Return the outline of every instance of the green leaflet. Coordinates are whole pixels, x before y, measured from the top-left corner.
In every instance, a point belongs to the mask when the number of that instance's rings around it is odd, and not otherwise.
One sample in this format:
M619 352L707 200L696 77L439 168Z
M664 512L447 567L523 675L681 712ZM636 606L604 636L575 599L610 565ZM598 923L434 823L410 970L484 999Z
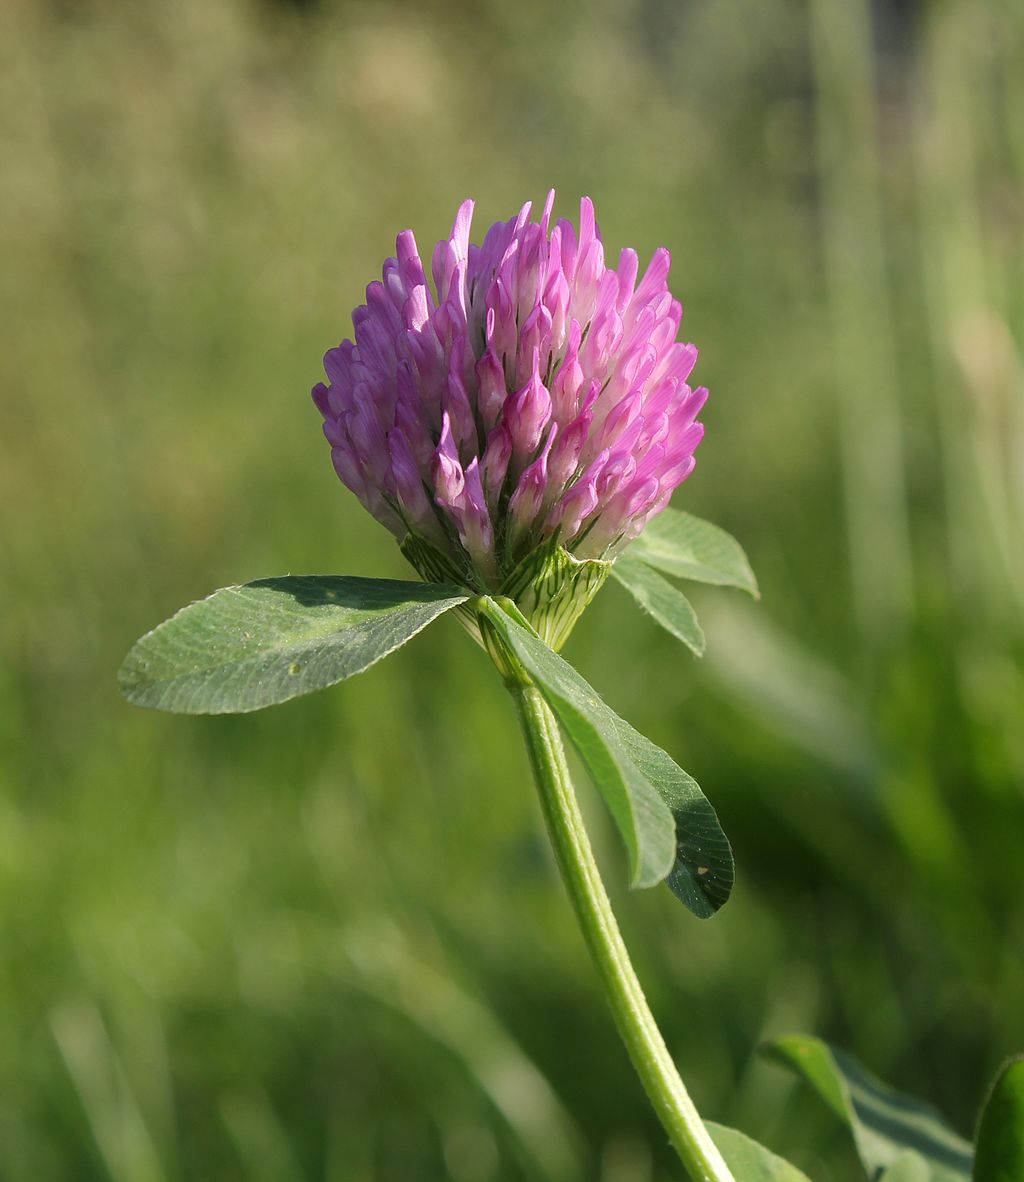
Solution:
M693 608L683 593L650 566L626 554L616 560L612 568L612 576L629 591L640 605L664 628L688 647L698 656L702 656L705 648L705 637Z
M807 1176L796 1167L739 1131L707 1120L705 1124L712 1138L738 1182L808 1182Z
M123 696L136 705L180 713L239 713L263 708L331 685L360 672L405 643L439 615L465 602L470 596L455 586L338 576L283 576L220 589L209 597L188 606L142 638L130 649L118 676Z
M1018 1056L1006 1063L1000 1071L982 1111L978 1130L973 1182L1020 1182L1024 1177L1024 1056Z
M706 583L738 587L758 597L756 580L741 546L724 530L690 514L667 508L646 526L645 530L613 564L612 573L652 618L700 657L704 654L705 638L693 608L686 596L659 573Z
M900 1153L883 1173L879 1175L878 1182L928 1182L931 1177L930 1167L924 1158L914 1150L908 1149Z
M851 1132L861 1161L871 1182L887 1173L891 1182L969 1182L971 1176L972 1146L947 1126L941 1115L926 1103L894 1091L866 1071L852 1058L814 1037L797 1035L778 1039L761 1048L764 1056L794 1071L809 1084Z
M711 584L737 587L757 597L759 593L756 579L742 548L732 536L717 526L683 511L668 508L653 519L630 545L627 554L669 575Z
M667 877L672 890L697 916L708 918L727 900L733 881L732 852L714 810L695 782L673 760L612 711L574 669L492 599L477 600L477 610L498 635L503 645L543 694L581 756L618 825L628 853L632 886L649 887Z

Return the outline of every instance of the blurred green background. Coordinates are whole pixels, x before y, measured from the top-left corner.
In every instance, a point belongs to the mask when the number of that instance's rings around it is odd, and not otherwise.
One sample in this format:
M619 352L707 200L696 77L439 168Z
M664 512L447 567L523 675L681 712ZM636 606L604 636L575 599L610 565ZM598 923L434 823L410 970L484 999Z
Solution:
M510 704L482 653L447 619L353 683L254 717L202 719L145 714L119 700L114 672L132 640L183 604L223 584L291 571L409 576L396 547L335 479L308 390L401 227L414 227L426 251L467 194L478 198L477 231L556 185L562 216L592 194L608 246L671 247L686 336L702 347L698 377L712 389L698 469L674 502L726 525L746 544L764 591L759 606L727 591L699 595L710 654L697 663L608 587L579 626L566 653L612 704L700 779L734 841L740 877L732 903L711 923L696 922L664 891L629 894L618 840L580 782L621 922L671 1047L705 1115L746 1129L826 1182L859 1176L838 1128L753 1049L765 1036L799 1030L834 1039L896 1085L930 1098L965 1134L996 1063L1024 1045L1024 14L1017 0L868 5L867 0L612 0L515 3L3 0L0 26L0 1177L6 1182L361 1182L412 1179L650 1182L681 1177L616 1040L548 855Z

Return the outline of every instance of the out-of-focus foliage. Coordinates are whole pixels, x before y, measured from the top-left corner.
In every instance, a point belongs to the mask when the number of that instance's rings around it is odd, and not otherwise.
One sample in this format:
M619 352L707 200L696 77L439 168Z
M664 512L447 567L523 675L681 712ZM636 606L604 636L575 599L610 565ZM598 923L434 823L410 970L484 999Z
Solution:
M431 244L469 193L484 225L556 185L562 213L592 194L608 247L668 245L710 398L697 470L675 503L724 524L747 545L764 594L759 606L726 589L697 594L709 655L697 663L610 585L578 626L567 653L615 708L691 770L718 806L740 868L734 900L710 923L690 919L667 892L627 894L623 854L599 807L589 810L625 930L670 1043L706 1116L745 1130L825 1182L856 1177L854 1161L826 1117L752 1052L763 1036L803 1029L850 1048L878 1075L931 1101L968 1134L983 1083L1024 1039L1024 672L1024 475L1021 396L1024 307L1024 21L1010 0L911 5L743 0L378 4L4 0L0 20L0 1170L4 1182L575 1179L640 1182L679 1174L615 1039L547 854L510 705L484 656L449 619L352 683L252 718L154 717L119 700L114 672L131 641L182 604L222 585L289 571L409 577L395 546L336 481L308 394L322 351L348 332L347 315L405 225Z

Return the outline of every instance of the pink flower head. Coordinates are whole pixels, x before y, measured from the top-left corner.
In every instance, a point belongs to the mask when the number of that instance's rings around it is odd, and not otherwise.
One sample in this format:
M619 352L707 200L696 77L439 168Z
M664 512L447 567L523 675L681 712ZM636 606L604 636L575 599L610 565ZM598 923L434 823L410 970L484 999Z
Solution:
M708 393L687 384L698 350L677 340L682 308L668 290L669 252L659 248L639 281L637 253L627 248L609 268L589 197L581 201L579 234L568 220L550 225L553 191L535 222L528 202L514 219L492 225L480 246L469 243L473 201L461 204L450 236L435 246L428 279L411 230L398 235L396 251L353 314L354 335L324 356L328 382L313 389L338 474L371 513L394 533L427 578L446 571L482 591L500 590L527 555L553 541L576 560L611 559L666 505L674 489L690 474L703 427L696 419Z

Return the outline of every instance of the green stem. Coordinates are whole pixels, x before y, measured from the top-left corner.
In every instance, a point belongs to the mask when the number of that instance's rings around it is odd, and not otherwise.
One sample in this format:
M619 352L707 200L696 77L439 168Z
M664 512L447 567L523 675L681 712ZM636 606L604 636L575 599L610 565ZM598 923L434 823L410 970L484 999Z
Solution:
M538 689L530 685L508 684L517 706L546 822L563 877L618 1028L636 1070L661 1121L694 1182L735 1182L732 1175L707 1131L673 1063L646 1000L623 941L593 855L567 767L557 721Z

